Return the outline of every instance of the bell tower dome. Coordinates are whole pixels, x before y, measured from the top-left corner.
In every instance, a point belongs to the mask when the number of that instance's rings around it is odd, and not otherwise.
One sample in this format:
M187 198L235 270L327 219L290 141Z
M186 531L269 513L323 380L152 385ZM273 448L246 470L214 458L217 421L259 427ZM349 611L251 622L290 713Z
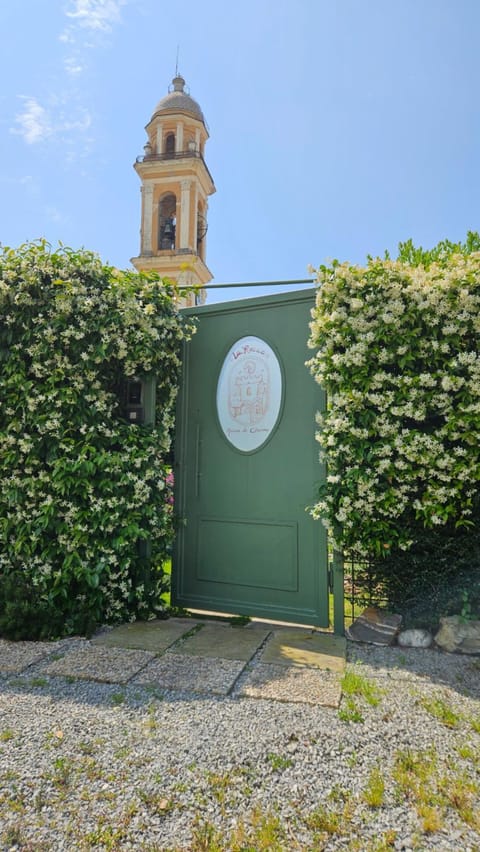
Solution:
M159 101L146 128L147 138L143 155L137 158L134 167L141 180L142 209L140 235L140 255L130 260L138 271L154 271L183 285L206 285L213 277L206 264L206 244L208 197L215 192L215 187L204 158L205 143L209 137L206 121L200 106L185 89L185 80L178 73L174 78L168 94ZM204 290L199 301L205 301Z

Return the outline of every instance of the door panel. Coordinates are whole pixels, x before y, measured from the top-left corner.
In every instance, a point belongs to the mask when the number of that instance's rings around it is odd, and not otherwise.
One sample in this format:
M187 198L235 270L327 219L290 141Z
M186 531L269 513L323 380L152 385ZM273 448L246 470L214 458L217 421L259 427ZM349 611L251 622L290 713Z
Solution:
M315 441L315 413L324 407L324 395L304 365L310 354L307 345L310 310L315 302L313 291L267 297L187 310L198 317L197 332L185 348L183 380L178 409L176 456L176 508L181 520L174 556L172 579L172 602L185 607L260 616L321 626L328 626L328 595L326 537L324 528L310 517L307 507L314 502L323 472L318 460L318 445ZM225 400L217 411L218 382Z

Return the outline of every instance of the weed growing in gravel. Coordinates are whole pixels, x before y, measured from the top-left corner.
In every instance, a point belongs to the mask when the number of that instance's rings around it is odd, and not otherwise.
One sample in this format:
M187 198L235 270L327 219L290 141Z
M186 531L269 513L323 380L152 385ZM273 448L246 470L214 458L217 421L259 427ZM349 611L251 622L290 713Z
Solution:
M91 756L86 756L82 761L79 767L79 772L83 775L90 781L99 780L103 780L104 774L102 770L97 763L95 759Z
M328 795L328 799L333 802L338 803L345 803L351 799L352 795L351 791L339 785L334 785L330 791Z
M476 716L478 717L471 717L469 720L470 724L472 728L475 732L480 733L480 716Z
M194 822L192 835L191 852L224 852L225 847L223 844L222 833L211 823L207 821L202 821L197 817Z
M3 730L0 733L0 742L6 742L14 738L15 734L15 733L12 729L8 728Z
M145 722L145 727L149 734L154 734L157 729L157 722L155 712L155 707L154 703L150 703L148 707L148 713L147 718Z
M387 830L383 834L379 840L374 841L368 849L367 852L388 852L395 847L397 836L397 831L393 830Z
M434 833L442 828L444 823L442 813L437 807L423 803L419 803L417 807L417 812L421 822L423 833Z
M384 801L385 789L385 784L384 779L379 769L375 767L371 772L368 779L367 784L362 794L362 798L369 807L373 808L377 808L381 807Z
M23 833L21 824L13 824L5 829L0 837L5 846L4 848L22 849L27 848Z
M251 789L249 782L253 774L251 770L245 767L237 767L231 771L224 773L206 772L206 779L210 789L211 794L221 806L232 804L240 792L244 797L251 795Z
M84 755L90 755L94 754L95 750L95 744L91 741L80 741L77 747L79 752Z
M111 697L111 702L112 706L117 706L122 705L125 701L126 695L122 692L116 692L118 693L113 693Z
M288 768L292 766L293 762L290 758L286 758L279 754L272 752L267 754L267 758L271 766L273 771L283 771Z
M19 677L21 678L12 678L9 682L10 686L14 687L18 687L26 689L46 686L48 682L47 678L43 677L25 678Z
M165 697L164 694L160 688L154 684L148 684L143 687L144 691L150 695L150 696L158 701L163 701Z
M131 751L131 747L126 745L120 747L115 750L114 755L115 759L118 760L123 760L126 756L127 758Z
M480 815L478 808L479 785L469 777L465 775L460 775L454 778L446 777L440 780L439 784L439 788L448 805L453 808L464 822L476 830L480 830Z
M365 677L354 672L347 671L342 679L341 684L342 691L344 695L351 695L361 696L372 706L377 706L380 702L382 693L377 686Z
M458 753L461 758L475 762L477 758L477 755L475 751L471 746L467 744L463 744L457 748Z
M207 780L212 794L219 804L224 804L226 801L232 785L231 776L227 773L223 774L212 772L207 772Z
M59 730L48 732L45 736L47 749L53 748L57 749L61 747L63 743L63 732Z
M271 811L265 813L258 807L252 811L249 817L240 821L230 841L231 852L240 852L247 849L253 849L257 852L270 852L270 850L279 850L289 848L285 845L287 838L286 833L279 817Z
M477 831L480 831L480 815L478 807L478 799L480 792L479 784L466 774L448 774L440 776L438 770L438 759L434 748L427 751L412 752L411 750L396 753L393 774L399 794L412 801L417 811L424 833L432 833L442 828L447 810L454 810L462 821Z
M140 789L142 790L138 790L137 794L142 803L146 806L149 811L157 815L162 816L171 811L174 807L174 803L172 800L161 793Z
M272 811L265 812L257 806L247 815L241 817L232 831L227 834L216 828L214 824L208 821L203 821L197 817L194 823L192 841L189 852L230 852L283 852L297 847L287 835L286 831L279 817Z
M85 834L84 841L87 848L92 849L96 849L101 848L113 852L120 848L119 845L125 837L125 832L123 828L114 828L113 826L106 824L103 818L100 818L96 829Z
M352 698L346 698L344 704L338 711L338 716L341 721L348 723L352 722L357 723L363 723L365 720L360 710Z
M343 809L337 808L330 808L324 805L320 805L313 811L308 814L304 819L306 825L310 830L324 834L331 835L343 834L344 830L344 814Z
M398 834L397 830L387 830L379 837L369 841L362 837L353 838L349 836L348 852L390 852L395 846ZM417 845L411 848L418 849Z
M49 780L51 780L55 787L62 789L66 788L71 784L74 767L73 761L66 757L59 757L54 760L53 767L53 772L46 776Z
M43 677L35 677L27 681L27 685L33 688L38 688L46 686L48 682L47 678Z
M7 770L0 776L0 780L3 781L8 782L16 780L18 780L20 777L19 773L13 770Z
M434 698L430 699L423 695L418 703L432 716L440 721L445 726L449 728L457 727L460 722L462 717L451 708L445 701L440 698Z
M421 795L427 784L436 771L437 765L437 757L435 749L431 749L417 752L408 749L396 753L393 773L393 777L402 793L408 798L414 799Z
M48 804L48 796L46 792L45 788L43 784L41 784L34 794L32 800L34 809L37 813L41 813L42 809Z
M9 815L13 813L22 814L25 810L25 800L22 794L15 788L11 793L0 793L0 814Z

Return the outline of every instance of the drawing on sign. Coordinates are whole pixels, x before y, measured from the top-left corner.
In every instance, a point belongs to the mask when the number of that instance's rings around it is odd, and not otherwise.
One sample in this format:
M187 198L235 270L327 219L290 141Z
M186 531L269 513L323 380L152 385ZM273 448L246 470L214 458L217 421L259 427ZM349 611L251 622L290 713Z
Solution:
M232 365L230 376L230 413L235 420L244 425L252 426L261 421L268 411L268 401L269 381L268 368L265 362L258 356L253 356L243 363Z
M269 345L255 337L245 337L235 343L231 348L222 366L217 389L217 410L220 424L225 435L236 448L247 452L256 449L264 443L271 433L277 422L281 404L282 388L281 372L277 357Z

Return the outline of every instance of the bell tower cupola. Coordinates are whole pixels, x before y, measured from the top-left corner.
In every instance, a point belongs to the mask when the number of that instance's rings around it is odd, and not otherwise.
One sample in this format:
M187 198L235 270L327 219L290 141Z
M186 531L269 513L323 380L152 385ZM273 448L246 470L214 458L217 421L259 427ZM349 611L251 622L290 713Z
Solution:
M140 235L140 255L131 259L137 271L154 271L183 285L205 285L213 278L206 264L206 244L208 197L215 192L215 187L204 158L205 145L209 137L207 125L201 108L186 90L184 78L177 74L174 78L168 94L159 101L146 128L147 138L143 155L137 158L134 167L141 180L142 209ZM204 290L200 301L204 301Z

